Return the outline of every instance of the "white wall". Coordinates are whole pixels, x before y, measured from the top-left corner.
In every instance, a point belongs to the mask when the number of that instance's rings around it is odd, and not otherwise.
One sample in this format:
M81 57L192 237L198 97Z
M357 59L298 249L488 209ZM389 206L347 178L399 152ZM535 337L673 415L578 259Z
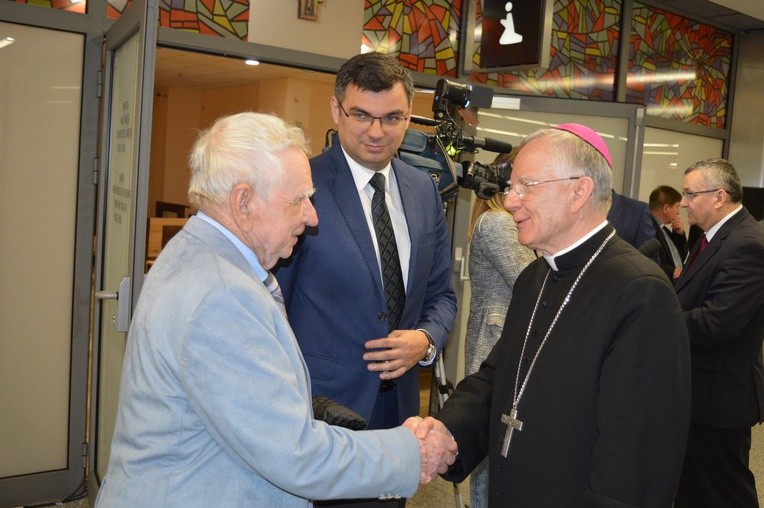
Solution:
M298 19L298 0L251 0L248 41L251 42L334 57L347 59L361 52L361 48L364 2L360 0L324 0L316 5L318 16L316 21Z

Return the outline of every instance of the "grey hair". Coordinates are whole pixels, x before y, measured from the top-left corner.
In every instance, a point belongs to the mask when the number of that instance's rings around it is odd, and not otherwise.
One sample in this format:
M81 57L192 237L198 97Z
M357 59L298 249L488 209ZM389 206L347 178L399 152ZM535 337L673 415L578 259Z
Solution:
M551 140L554 152L549 156L563 163L560 176L563 177L584 175L590 177L594 183L593 197L596 203L606 214L610 207L612 198L612 171L604 156L590 144L574 134L564 130L553 128L539 130L527 136L520 145L520 150L531 141L543 138Z
M411 104L414 98L415 90L414 82L408 70L402 66L395 56L381 53L367 53L354 56L345 62L338 71L335 80L334 95L341 104L344 99L346 89L351 84L364 91L379 92L390 90L399 82L403 85L407 95L408 103Z
M728 194L732 203L739 203L742 201L743 191L738 174L734 166L729 161L719 158L710 158L694 163L684 171L685 175L693 171L699 171L702 175L705 183L709 188L718 189L724 189Z
M289 149L298 148L308 155L309 147L303 131L298 127L290 125L274 115L250 112L221 117L211 127L200 133L190 153L189 162L191 173L188 195L190 203L199 209L206 201L219 205L227 203L230 191L239 183L249 183L261 198L268 200L273 189L283 181L284 171L278 155Z

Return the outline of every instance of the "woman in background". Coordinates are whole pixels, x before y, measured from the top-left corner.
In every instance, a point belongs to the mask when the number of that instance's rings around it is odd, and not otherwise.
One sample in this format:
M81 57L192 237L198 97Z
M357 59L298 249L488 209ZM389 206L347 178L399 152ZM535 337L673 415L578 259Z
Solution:
M489 200L478 198L475 203L468 232L469 244L469 270L471 290L470 308L465 343L466 376L476 372L501 335L516 278L525 267L536 258L534 251L518 243L518 232L511 214L503 208L504 194L498 193ZM486 459L470 473L470 507L475 508L488 507L488 459ZM497 156L494 163L513 162L514 152Z

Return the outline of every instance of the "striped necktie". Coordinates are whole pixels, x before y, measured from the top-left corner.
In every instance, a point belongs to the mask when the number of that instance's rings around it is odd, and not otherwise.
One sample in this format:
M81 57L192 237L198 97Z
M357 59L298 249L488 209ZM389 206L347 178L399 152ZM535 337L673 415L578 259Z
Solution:
M281 313L286 320L287 318L287 314L286 312L283 294L281 290L277 280L271 272L267 272L267 276L264 282L265 286L269 291L278 305Z
M405 303L405 292L395 236L392 224L385 200L385 176L380 173L375 173L369 182L375 190L372 200L372 217L378 244L385 296L388 310L388 316L389 330L397 329Z

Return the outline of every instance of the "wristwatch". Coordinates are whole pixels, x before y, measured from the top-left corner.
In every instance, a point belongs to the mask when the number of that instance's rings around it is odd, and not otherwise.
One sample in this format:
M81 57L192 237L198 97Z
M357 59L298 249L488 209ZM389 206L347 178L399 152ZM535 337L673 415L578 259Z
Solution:
M420 329L426 336L428 340L429 344L426 353L424 357L419 363L427 364L431 363L435 357L437 353L437 349L435 345L434 341L428 332L424 329Z

